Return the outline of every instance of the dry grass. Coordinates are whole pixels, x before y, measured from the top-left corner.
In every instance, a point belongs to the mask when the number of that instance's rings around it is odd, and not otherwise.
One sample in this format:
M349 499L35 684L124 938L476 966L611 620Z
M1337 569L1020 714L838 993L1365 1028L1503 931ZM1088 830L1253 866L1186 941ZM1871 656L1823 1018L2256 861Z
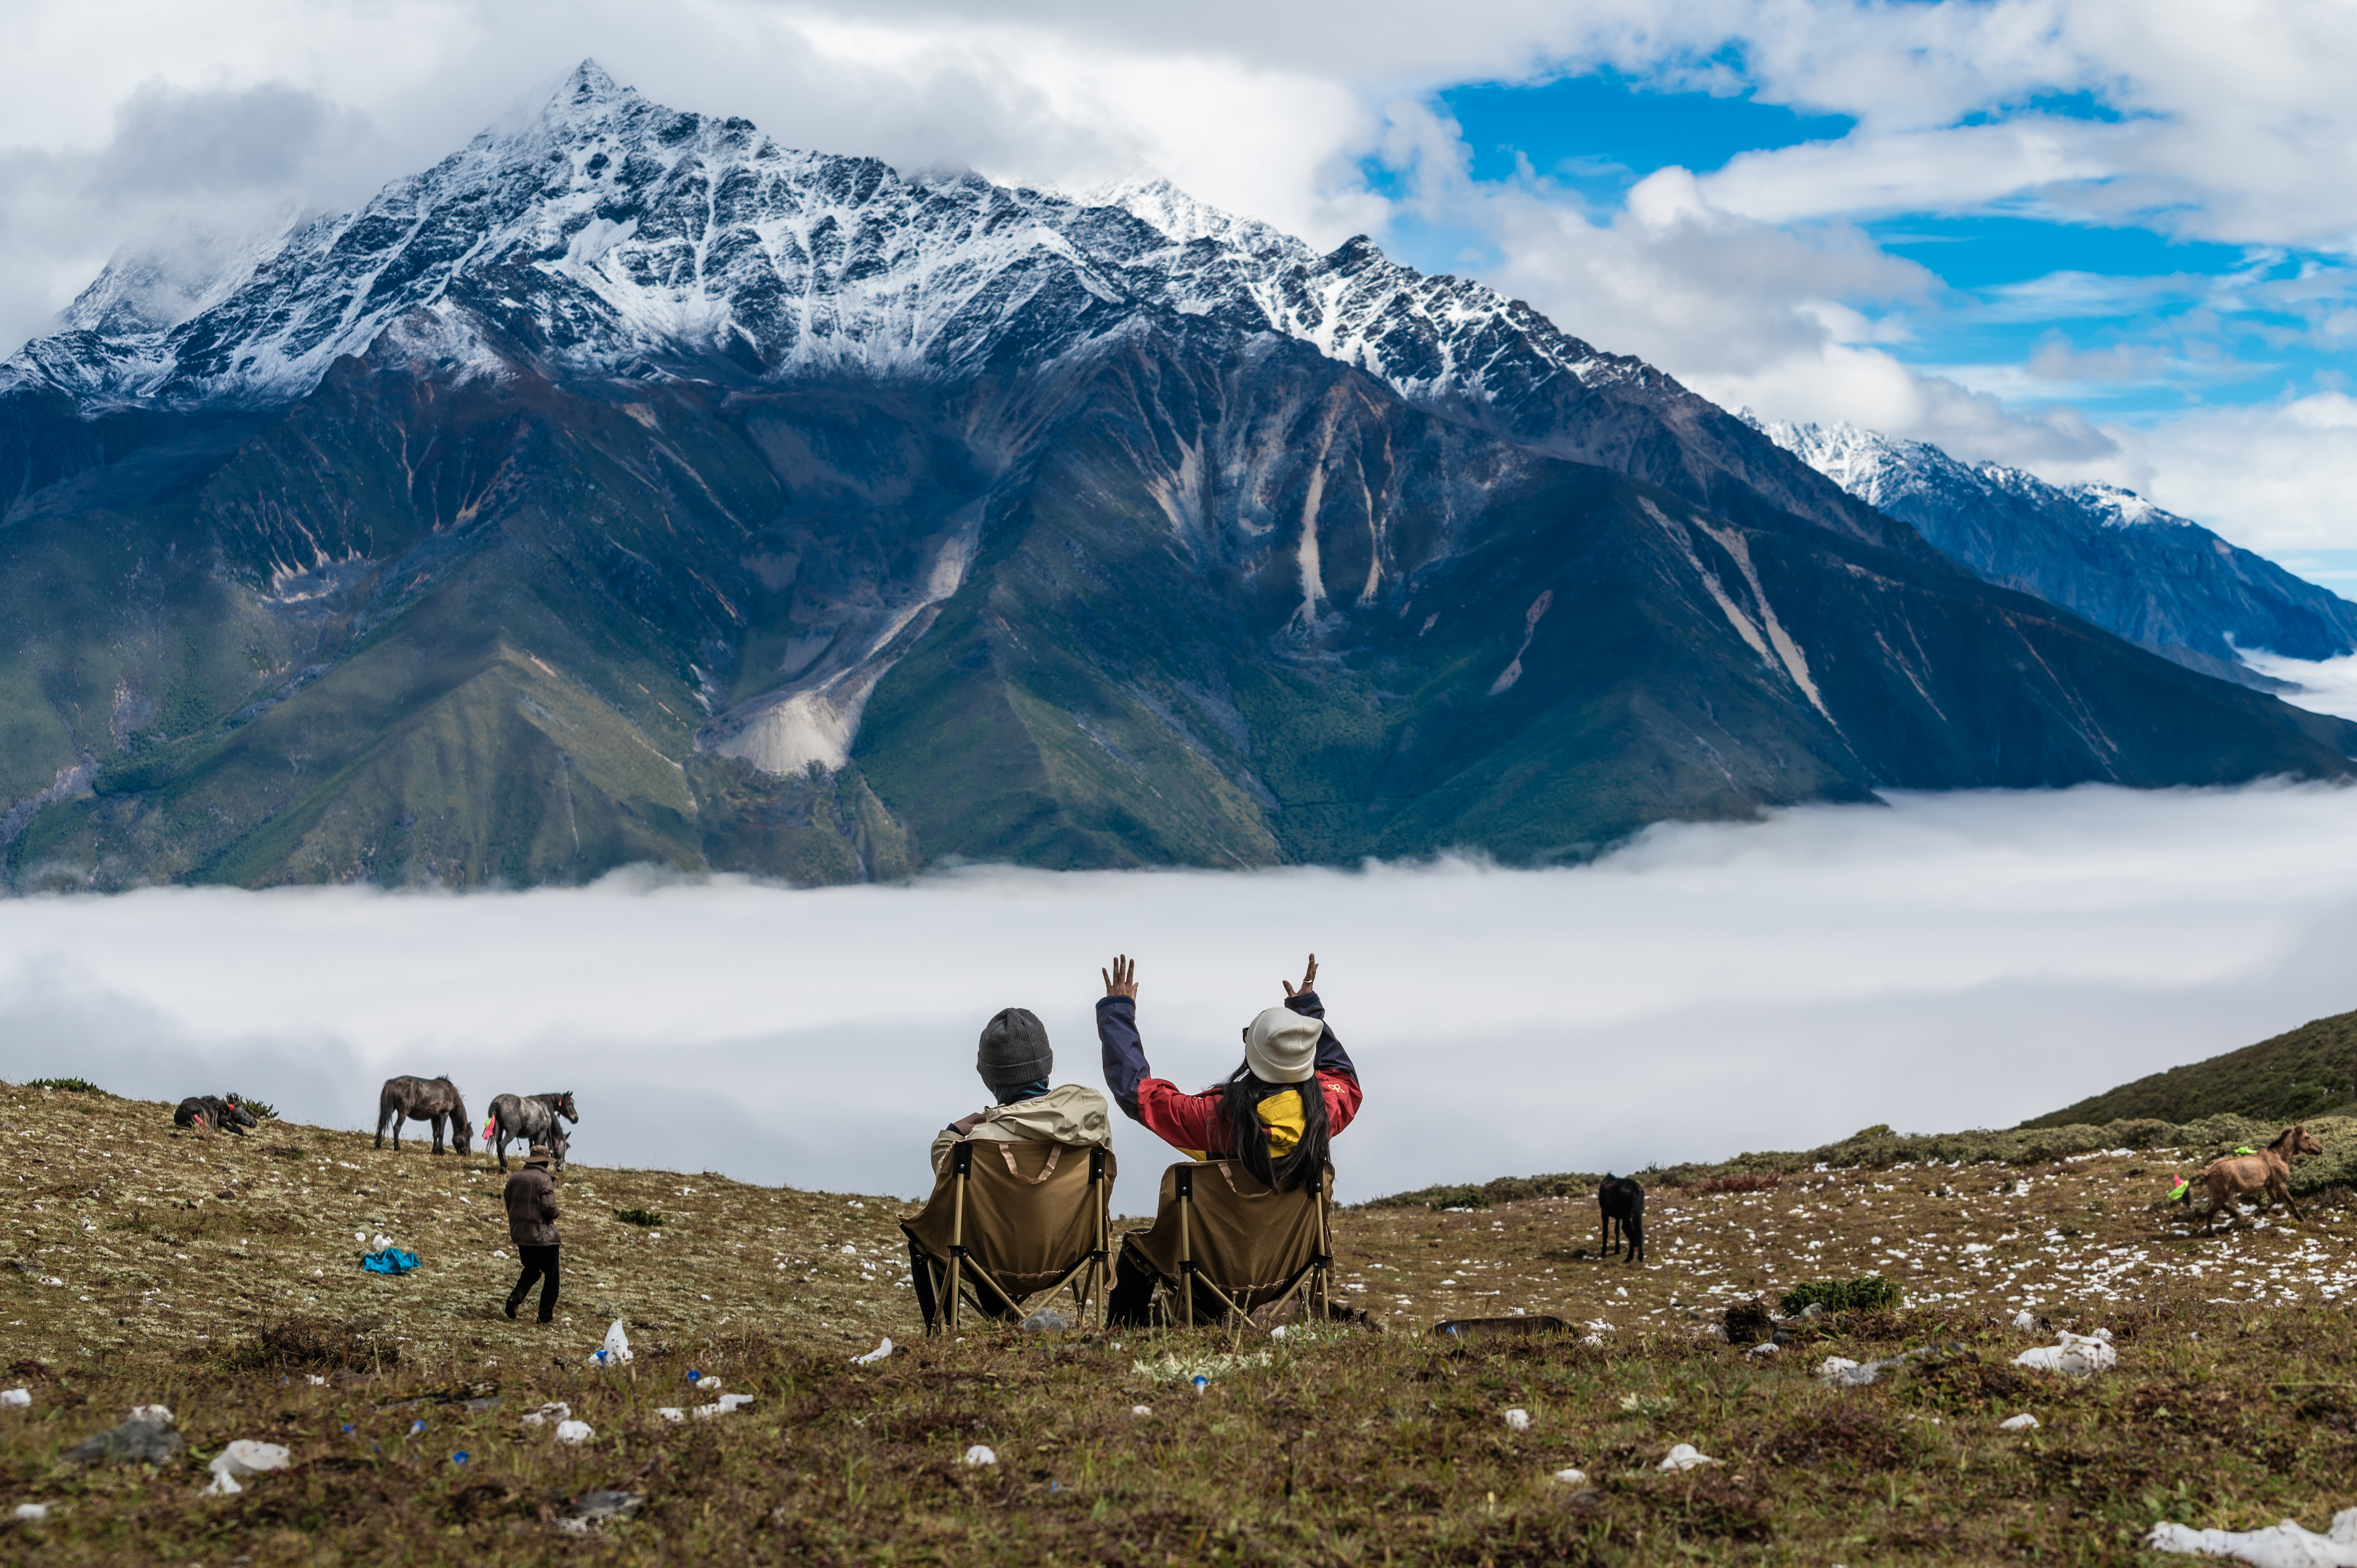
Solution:
M2357 1348L2340 1305L2357 1228L2341 1208L2210 1239L2146 1207L2179 1166L2154 1153L2037 1165L1803 1172L1766 1191L1657 1190L1648 1211L1649 1268L1596 1262L1593 1202L1539 1198L1464 1214L1369 1207L1339 1217L1341 1294L1388 1321L1382 1335L1337 1329L1253 1344L1199 1396L1151 1369L1226 1346L1217 1335L1030 1337L994 1328L853 1368L881 1334L916 1340L890 1200L748 1187L717 1178L577 1167L562 1179L569 1319L545 1330L496 1315L512 1272L489 1162L373 1152L364 1137L271 1122L248 1141L172 1137L165 1107L16 1088L0 1090L14 1192L0 1188L16 1267L0 1270L0 1356L35 1403L0 1413L0 1503L52 1502L49 1523L0 1526L0 1556L45 1562L633 1561L1376 1563L2124 1562L2156 1519L2246 1528L2291 1515L2320 1529L2357 1462ZM1749 1359L1707 1333L1727 1304L1877 1271L1906 1289L1908 1306L1808 1321L1781 1356ZM142 1402L177 1409L192 1454L183 1469L59 1470L57 1454ZM2114 1332L2121 1369L2082 1384L2015 1368L2011 1357L2059 1326ZM287 1444L297 1466L231 1498L198 1498L204 1460L236 1436ZM1416 1331L1433 1320L1521 1310L1581 1324L1580 1337L1447 1343ZM1807 1369L1826 1353L1865 1360L1930 1344L1953 1348L1861 1391L1825 1388ZM576 1498L606 1487L645 1496L636 1518L577 1537L558 1526ZM673 1424L654 1412L709 1399L685 1382L692 1367L757 1400L734 1415ZM399 1280L361 1273L353 1232L383 1230L427 1263ZM640 1359L619 1374L585 1364L609 1316L629 1318ZM517 1418L562 1399L597 1435L576 1450ZM1722 1461L1680 1476L1655 1467L1678 1441ZM2043 1427L2007 1434L1996 1423L2026 1409ZM997 1451L987 1469L957 1463L975 1442ZM661 1239L615 1209L660 1211ZM1595 1477L1580 1489L1550 1479L1569 1465Z

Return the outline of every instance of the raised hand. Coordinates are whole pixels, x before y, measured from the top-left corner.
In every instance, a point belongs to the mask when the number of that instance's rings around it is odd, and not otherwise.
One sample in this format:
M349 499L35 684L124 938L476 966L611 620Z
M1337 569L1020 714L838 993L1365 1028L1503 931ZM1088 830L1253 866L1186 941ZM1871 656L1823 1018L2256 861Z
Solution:
M1280 982L1289 998L1308 993L1314 990L1318 971L1318 964L1314 952L1308 956L1307 967L1302 982L1297 989L1288 982Z
M1135 998L1138 993L1135 961L1124 955L1115 957L1110 972L1101 969L1101 975L1104 979L1106 995Z

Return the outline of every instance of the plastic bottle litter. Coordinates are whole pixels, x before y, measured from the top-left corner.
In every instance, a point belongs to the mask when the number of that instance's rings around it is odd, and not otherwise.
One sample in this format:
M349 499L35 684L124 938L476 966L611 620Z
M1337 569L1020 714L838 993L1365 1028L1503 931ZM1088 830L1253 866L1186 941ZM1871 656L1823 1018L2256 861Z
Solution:
M1191 1385L1195 1392L1200 1395L1206 1391L1210 1380L1207 1376L1198 1375L1191 1379Z
M697 1419L707 1419L730 1412L753 1402L755 1396L745 1393L726 1393L716 1402L696 1407L693 1412Z
M2061 1330L2056 1346L2034 1348L2015 1358L2016 1365L2080 1376L2111 1369L2117 1364L2117 1352L2109 1341L2109 1331L2099 1329L2093 1337L2083 1337Z
M577 1420L568 1419L558 1422L554 1433L557 1441L570 1444L577 1444L587 1441L595 1435L594 1431L587 1423Z
M1554 1472L1553 1480L1557 1483L1568 1486L1578 1487L1585 1486L1588 1479L1587 1473L1580 1469L1574 1467Z
M617 1318L608 1327L602 1348L593 1355L593 1361L599 1366L611 1367L628 1363L634 1359L628 1340L623 1319Z
M1510 1430L1516 1432L1527 1432L1531 1425L1531 1418L1527 1411L1518 1408L1512 1408L1503 1412L1503 1420Z
M2336 1512L2327 1533L2318 1536L2289 1519L2270 1529L2250 1531L2201 1530L2171 1522L2157 1524L2147 1538L2146 1544L2156 1551L2204 1556L2237 1558L2255 1568L2350 1568L2357 1563L2357 1508Z
M33 1402L27 1388L16 1388L0 1391L0 1407L27 1407Z
M1691 1444L1677 1444L1670 1450L1659 1468L1665 1471L1684 1471L1702 1466L1719 1463L1715 1458L1703 1455Z
M876 1349L851 1359L851 1365L869 1365L888 1359L893 1352L893 1344L888 1337L884 1337Z
M2038 1429L2041 1425L2033 1413L2022 1412L1999 1423L1999 1429L2006 1431L2022 1431Z
M972 1468L996 1465L996 1457L993 1450L986 1445L975 1444L967 1449L963 1456L962 1464Z
M264 1472L287 1468L291 1453L285 1446L252 1440L235 1440L227 1444L208 1466L214 1479L204 1490L204 1495L232 1495L243 1490L241 1480Z

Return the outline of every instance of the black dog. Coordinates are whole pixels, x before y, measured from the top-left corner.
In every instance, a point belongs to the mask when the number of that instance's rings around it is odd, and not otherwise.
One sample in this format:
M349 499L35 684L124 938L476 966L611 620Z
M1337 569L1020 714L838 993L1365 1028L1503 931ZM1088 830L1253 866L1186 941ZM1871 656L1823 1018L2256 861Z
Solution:
M1601 1253L1609 1253L1618 1248L1613 1234L1617 1224L1620 1237L1627 1244L1627 1262L1641 1262L1644 1257L1643 1230L1644 1189L1635 1179L1612 1176L1609 1173L1597 1190L1602 1226Z

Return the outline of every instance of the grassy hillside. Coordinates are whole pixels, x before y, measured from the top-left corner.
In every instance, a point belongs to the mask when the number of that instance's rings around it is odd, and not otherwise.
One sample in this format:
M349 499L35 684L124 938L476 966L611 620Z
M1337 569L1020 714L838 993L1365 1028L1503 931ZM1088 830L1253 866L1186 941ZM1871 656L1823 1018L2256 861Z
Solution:
M2022 1124L2028 1129L2140 1118L2189 1122L2209 1116L2241 1115L2278 1122L2349 1108L2357 1098L2357 1011L2316 1020L2281 1036L2204 1060L2146 1077Z
M161 1104L0 1085L12 1179L0 1186L0 1386L27 1388L30 1407L0 1410L0 1521L21 1501L49 1504L45 1523L0 1523L10 1561L237 1563L607 1561L1450 1563L2126 1562L2156 1519L2247 1529L2289 1516L2322 1528L2357 1457L2357 1347L2341 1305L2356 1283L2357 1217L2318 1197L2305 1223L2197 1234L2179 1211L2147 1208L2193 1150L1939 1165L1884 1158L1828 1169L1792 1155L1653 1183L1646 1268L1594 1262L1594 1204L1583 1196L1503 1197L1469 1213L1397 1203L1339 1215L1340 1292L1380 1319L1382 1331L1037 1336L978 1327L956 1344L922 1341L897 1263L896 1201L578 1165L559 1181L569 1285L561 1322L546 1329L497 1316L511 1271L489 1162L374 1150L361 1135L270 1122L246 1141L174 1135ZM1783 1354L1749 1358L1709 1332L1730 1302L1873 1270L1902 1285L1906 1306L1804 1322ZM165 1467L73 1468L61 1451L151 1401L172 1406L189 1451ZM2121 1367L2085 1383L2015 1368L2011 1358L2060 1326L2111 1330ZM285 1444L295 1465L231 1498L198 1498L207 1460L235 1437ZM1559 1315L1583 1336L1455 1342L1421 1332L1436 1318L1518 1312ZM1835 1390L1809 1374L1829 1354L1863 1360L1929 1345L1948 1348L1866 1389ZM691 1367L756 1398L732 1416L673 1424L656 1409L698 1403ZM562 1522L587 1492L611 1487L644 1498L634 1518L575 1537ZM399 1280L361 1273L354 1232L384 1230L425 1263ZM639 1359L619 1375L585 1360L612 1316L629 1320ZM576 1448L518 1418L558 1399L596 1431ZM1672 1444L1691 1442L1719 1463L1680 1474L1657 1467ZM2325 1170L2357 1147L2357 1122L2327 1123ZM849 1364L887 1332L903 1348L877 1366ZM1137 1207L1152 1169L1126 1172L1116 1207ZM616 1219L616 1208L654 1210L661 1231ZM1996 1423L2026 1410L2043 1424L2017 1434ZM959 1463L973 1444L996 1451L990 1467Z

